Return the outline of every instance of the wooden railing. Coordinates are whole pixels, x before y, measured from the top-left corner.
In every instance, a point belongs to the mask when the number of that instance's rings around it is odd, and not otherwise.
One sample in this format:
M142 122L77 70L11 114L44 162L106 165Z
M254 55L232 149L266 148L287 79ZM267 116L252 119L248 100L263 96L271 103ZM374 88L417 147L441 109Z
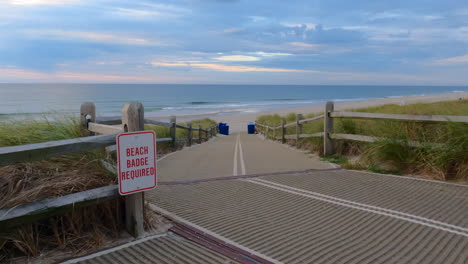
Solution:
M319 137L323 137L324 143L324 155L330 155L334 154L334 150L335 140L340 139L367 142L375 142L383 139L382 138L362 135L334 133L334 118L340 118L363 119L377 119L419 122L455 122L468 123L468 116L453 116L431 115L414 115L390 114L334 111L334 102L326 102L324 114L303 120L302 114L297 114L295 122L287 123L283 119L281 125L273 127L259 123L257 120L255 123L259 132L265 135L266 138L270 138L271 131L273 134L273 139L285 143L287 139L299 140L300 138ZM320 119L324 119L324 131L311 134L302 134L302 124ZM287 135L285 129L289 127L296 127L296 134L292 135ZM420 147L424 145L419 142L410 141L405 143L413 147ZM443 144L432 143L429 145L440 146ZM279 131L277 136L278 129Z
M177 143L186 143L190 145L195 141L201 143L218 134L218 128L215 124L206 129L201 127L193 128L190 121L183 125L176 123L176 117L172 117L170 122L162 122L144 118L144 109L142 103L130 103L125 105L122 110L122 117L102 118L96 118L96 109L93 103L87 102L82 104L80 114L81 125L84 132L91 136L79 138L0 148L0 167L19 163L45 159L62 155L103 148L110 152L115 151L116 137L119 133L144 130L144 124L156 125L170 128L170 138L157 138L156 142L171 142L172 146L176 147ZM71 194L60 197L30 203L7 209L0 209L0 231L4 231L19 225L33 222L80 207L87 206L120 197L118 193L117 184ZM144 200L143 193L137 193L123 197L125 201L126 228L129 233L136 237L143 235L143 216ZM183 129L188 131L186 138L176 138L177 129ZM194 139L192 131L198 131L199 136ZM104 162L105 167L111 164Z

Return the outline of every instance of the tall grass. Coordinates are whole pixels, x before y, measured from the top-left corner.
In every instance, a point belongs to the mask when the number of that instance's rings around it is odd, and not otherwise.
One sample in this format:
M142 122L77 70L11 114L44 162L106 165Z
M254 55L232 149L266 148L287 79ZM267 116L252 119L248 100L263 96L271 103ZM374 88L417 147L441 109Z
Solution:
M428 123L418 122L407 122L387 120L353 119L335 118L335 133L355 134L372 136L382 138L382 140L372 143L368 143L340 140L336 140L336 150L339 155L360 155L359 164L349 164L348 167L353 168L359 167L376 170L380 169L403 174L420 174L443 180L468 180L468 124L451 122ZM401 114L454 115L468 115L468 100L464 100L429 103L423 103L404 105L396 105L392 104L366 108L352 109L348 111L378 113ZM278 115L262 116L258 118L258 122L274 126L280 125L283 118L290 122L295 121L295 114L290 114L284 117ZM321 154L322 144L322 139L318 138L300 139L298 146L307 148ZM323 120L318 120L303 125L303 133L309 134L323 131ZM288 134L295 133L295 126L287 129ZM421 143L422 147L416 147L412 146L413 141Z

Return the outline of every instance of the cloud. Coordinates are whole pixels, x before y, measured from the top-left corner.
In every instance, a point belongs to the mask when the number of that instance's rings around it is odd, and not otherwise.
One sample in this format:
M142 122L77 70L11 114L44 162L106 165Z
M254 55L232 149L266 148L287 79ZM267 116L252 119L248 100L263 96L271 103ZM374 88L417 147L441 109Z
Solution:
M79 0L7 0L7 4L8 3L12 5L27 6L46 5L64 5L76 3L81 1Z
M308 50L312 49L313 50L317 49L322 46L318 44L307 43L303 42L290 42L286 44L294 48L306 50L306 49Z
M439 65L453 65L464 64L468 63L468 54L465 54L465 55L453 57L449 57L449 58L435 60L432 64Z
M182 8L176 6L164 4L147 4L149 3L133 8L128 8L120 7L114 8L111 14L120 17L137 20L170 20L179 18L185 15L190 12L188 9Z
M41 37L46 38L53 38L63 40L68 40L73 39L82 40L90 42L112 44L130 45L143 46L164 46L165 44L161 42L138 37L134 37L128 36L122 34L110 33L83 31L52 30L28 30L24 32L28 35Z
M252 56L238 55L233 55L229 56L225 56L215 57L214 59L222 61L259 61L260 59L260 58Z
M250 66L237 66L220 64L208 63L195 63L177 62L173 63L165 62L154 62L150 63L154 66L167 67L191 67L211 70L215 71L228 72L278 72L276 73L283 72L287 73L300 72L318 72L320 71L312 70L293 69L275 68L270 68Z
M249 54L253 54L264 57L268 57L285 56L291 56L294 55L290 53L286 53L270 52L272 53L268 52L264 52L260 51L258 52L252 52Z
M0 68L0 80L7 80L5 81L13 80L17 81L21 80L23 81L52 82L97 82L101 83L118 82L140 82L144 83L165 82L174 82L183 81L198 80L201 78L191 77L170 76L164 75L159 76L152 74L149 76L144 76L112 74L86 73L84 72L73 72L63 71L48 73L22 69Z

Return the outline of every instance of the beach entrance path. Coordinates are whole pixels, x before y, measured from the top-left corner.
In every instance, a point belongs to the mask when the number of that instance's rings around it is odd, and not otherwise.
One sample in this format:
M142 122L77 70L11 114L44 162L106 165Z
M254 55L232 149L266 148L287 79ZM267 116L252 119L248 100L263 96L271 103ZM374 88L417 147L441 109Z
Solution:
M206 144L189 148L166 157L159 162L161 179L158 189L145 193L145 197L153 210L173 220L174 224L163 237L144 239L110 252L87 259L85 263L213 263L325 263L468 263L468 186L406 177L362 172L333 168L328 164L312 159L297 151L269 141L264 141L256 135L235 134L227 137L220 137ZM188 160L192 166L185 166Z
M221 135L206 143L183 149L183 150L169 154L158 161L159 182L215 178L226 176L275 172L293 171L311 169L320 169L333 168L333 165L319 160L318 159L282 144L262 139L262 136L243 133L238 133L227 136Z

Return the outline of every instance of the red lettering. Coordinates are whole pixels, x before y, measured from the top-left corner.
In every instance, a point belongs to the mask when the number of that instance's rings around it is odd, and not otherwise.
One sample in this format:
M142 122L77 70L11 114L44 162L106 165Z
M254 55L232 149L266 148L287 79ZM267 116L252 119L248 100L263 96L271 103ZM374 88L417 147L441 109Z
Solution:
M129 156L131 156L131 149L127 148L126 150L126 154L127 158Z

